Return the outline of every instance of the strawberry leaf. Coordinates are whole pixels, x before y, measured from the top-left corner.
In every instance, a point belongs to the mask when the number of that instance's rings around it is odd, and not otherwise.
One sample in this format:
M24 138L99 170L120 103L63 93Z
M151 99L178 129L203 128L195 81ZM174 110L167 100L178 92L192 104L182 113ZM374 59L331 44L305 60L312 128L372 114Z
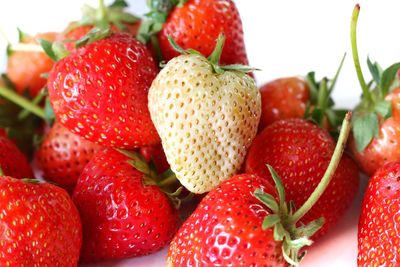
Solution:
M373 63L371 61L369 57L367 59L367 64L374 81L378 86L381 82L382 69L381 68L377 62Z
M395 78L397 73L400 68L400 63L395 63L386 69L382 74L380 88L381 86L381 91L384 96L389 92L390 87L392 84Z
M392 105L390 101L383 100L378 102L375 105L375 111L379 114L384 118L386 119L390 117L392 114Z
M373 112L368 112L364 113L359 113L354 116L353 123L353 132L356 144L357 150L362 152L366 148L373 138L379 136L379 123L377 114Z

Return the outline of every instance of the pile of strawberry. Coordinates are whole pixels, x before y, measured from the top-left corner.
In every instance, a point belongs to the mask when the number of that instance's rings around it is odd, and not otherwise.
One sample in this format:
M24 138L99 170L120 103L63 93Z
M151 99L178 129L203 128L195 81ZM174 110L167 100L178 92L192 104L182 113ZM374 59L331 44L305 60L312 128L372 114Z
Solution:
M100 0L98 8L85 6L82 20L71 22L62 33L46 33L30 36L20 31L20 43L9 45L7 71L0 80L0 266L77 266L78 262L97 262L147 255L169 245L167 266L296 266L306 253L305 248L333 228L355 197L359 183L359 166L366 175L372 175L364 200L359 228L359 266L396 266L399 262L400 155L399 92L397 74L400 64L394 64L385 70L368 59L373 81L366 83L361 72L356 43L356 28L359 6L354 9L352 24L353 58L363 92L361 101L352 113L336 108L331 96L344 59L333 79L316 80L314 71L303 77L280 78L257 88L246 53L240 16L233 0L148 0L150 11L143 19L126 12L126 1L117 0L108 7ZM352 128L349 145L346 151L346 141Z

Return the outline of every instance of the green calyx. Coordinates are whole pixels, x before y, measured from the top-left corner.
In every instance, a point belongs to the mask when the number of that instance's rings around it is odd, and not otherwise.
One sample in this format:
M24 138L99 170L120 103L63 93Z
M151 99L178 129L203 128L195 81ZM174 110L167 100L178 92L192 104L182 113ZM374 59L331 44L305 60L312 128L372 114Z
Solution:
M209 62L213 69L214 73L221 74L225 71L236 71L246 73L248 73L259 69L254 68L244 65L238 64L224 65L220 65L219 62L222 52L225 41L225 35L222 33L220 33L216 41L216 45L211 55L207 58ZM172 47L178 52L183 55L198 55L203 56L201 53L193 49L186 49L186 50L179 46L171 36L168 36L168 39Z
M156 39L156 35L160 32L170 13L175 7L181 7L189 0L147 0L147 4L150 10L151 11L144 15L148 18L143 21L140 27L137 35L137 39L141 42L145 44L150 41L153 43Z
M335 86L346 56L345 53L333 79L331 80L325 77L319 82L316 81L315 76L315 72L309 72L306 77L306 81L308 86L310 90L310 100L306 108L306 111L303 118L313 121L321 127L323 127L326 120L329 124L331 130L333 131L330 133L336 136L338 133L338 129L346 114L346 110L340 109L334 109L335 104L331 96Z
M301 249L312 244L310 237L316 233L323 225L324 221L323 217L315 220L306 225L297 226L300 219L314 206L328 186L334 174L339 163L345 147L350 130L351 113L347 113L343 122L338 141L330 162L325 173L320 182L313 192L300 208L296 209L291 201L287 203L283 184L280 177L271 166L267 166L274 181L278 196L278 200L273 196L258 189L254 192L254 196L271 210L271 214L266 216L263 221L262 226L263 230L269 229L273 229L274 240L282 242L282 254L285 260L292 266L297 266L306 253Z
M95 8L87 5L82 6L82 19L78 22L71 25L67 30L67 32L72 30L80 26L91 25L103 29L110 27L112 25L114 25L121 30L124 31L126 30L126 24L132 24L138 22L140 18L132 14L125 11L125 8L129 5L123 0L115 0L111 5L107 6L104 4L104 0L99 0L99 7Z
M176 209L179 209L181 203L191 197L191 195L185 197L181 197L181 195L183 188L179 183L174 173L170 169L161 174L158 174L154 162L151 160L148 164L145 160L142 155L137 152L119 149L116 150L129 158L128 163L133 167L144 175L143 181L144 185L151 186L158 186L162 192L166 194L169 198Z
M373 139L379 136L380 119L386 119L391 117L392 107L391 102L386 100L385 98L398 83L395 76L400 68L400 63L396 63L383 70L376 61L373 63L368 57L367 61L368 67L373 79L367 84L365 81L360 65L357 44L356 31L359 13L360 11L360 7L357 3L353 11L351 23L351 41L354 65L356 70L358 79L362 90L362 98L360 103L355 109L352 122L353 126L353 132L357 150L361 152L368 146Z

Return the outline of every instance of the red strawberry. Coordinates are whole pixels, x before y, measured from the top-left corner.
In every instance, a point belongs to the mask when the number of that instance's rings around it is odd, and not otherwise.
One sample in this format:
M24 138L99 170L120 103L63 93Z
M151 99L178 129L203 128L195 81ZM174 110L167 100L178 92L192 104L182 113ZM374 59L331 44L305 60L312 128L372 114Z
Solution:
M260 89L262 100L262 113L259 127L261 130L275 121L292 118L303 118L306 110L307 103L310 97L310 90L307 83L304 79L297 77L288 77L274 80L262 86Z
M220 63L224 65L231 64L241 64L248 65L248 61L245 48L241 18L233 0L200 0L178 1L168 6L163 2L153 0L148 2L150 3L151 15L148 21L143 22L138 37L141 41L146 42L153 36L158 33L159 45L163 59L167 61L179 55L170 44L167 37L170 36L184 49L193 49L206 56L210 55L214 49L216 40L220 33L224 33L226 37L226 41L223 50Z
M157 144L159 145L147 146L141 147L139 151L146 161L147 162L153 161L153 163L154 163L158 173L161 174L169 169L170 167L166 158L163 148L161 144Z
M35 154L35 164L40 172L43 179L54 182L59 186L65 189L70 193L72 193L76 183L84 167L101 147L98 145L88 141L70 132L60 124L56 122L48 133Z
M332 80L324 78L319 82L316 81L314 72L309 72L305 78L295 77L280 78L263 85L260 89L262 100L262 111L259 128L261 130L275 121L293 118L304 118L311 119L317 123L322 127L329 130L336 130L342 121L345 111L337 109L333 109L334 102L330 96L334 88L345 58L343 57L335 76Z
M34 177L30 166L25 156L10 139L8 139L6 135L0 134L0 167L5 175L10 176L16 178L25 178Z
M57 62L49 75L48 84L50 100L58 120L61 124L74 133L85 138L90 141L103 145L121 148L135 148L160 142L158 135L151 120L147 105L147 96L149 88L158 71L152 56L145 46L126 33L116 33L104 39L89 44L79 49Z
M98 153L85 168L78 181L73 197L75 203L81 215L83 227L84 238L81 259L87 262L124 258L149 254L162 248L170 241L178 226L178 217L177 212L172 206L167 196L155 185L145 185L147 177L127 162L131 159L112 149L108 148Z
M8 76L15 86L17 91L21 94L28 89L31 96L36 96L38 93L46 83L46 79L41 77L42 74L50 71L54 63L45 53L41 52L15 51L8 57L7 74ZM48 41L54 41L58 38L58 34L50 32L39 34L33 37L25 36L20 42L27 44L37 44L37 39L44 39Z
M357 4L353 11L351 32L354 63L362 90L362 98L354 111L353 124L353 139L351 143L351 148L355 158L363 170L367 175L371 175L378 169L386 163L400 160L400 113L399 98L400 89L395 87L396 74L400 68L400 63L395 63L384 70L375 62L371 62L369 58L367 62L374 81L367 85L363 76L360 65L356 40L356 29L360 8Z
M377 266L398 266L400 261L400 256L399 252L400 248L399 240L400 222L399 212L400 208L400 197L399 193L400 185L400 162L394 162L386 164L376 172L370 180L363 201L358 229L358 267Z
M281 243L274 240L272 229L265 231L261 227L263 219L272 212L253 196L255 189L261 189L266 193L276 195L274 189L265 179L252 175L245 174L235 176L225 181L205 196L193 214L189 217L176 234L169 247L167 265L176 267L185 266L287 266L281 252Z
M44 183L30 182L19 180L6 176L0 176L0 258L1 266L77 266L82 240L81 224L78 212L68 194L63 190L53 185Z
M275 122L263 130L254 140L246 158L245 167L246 173L253 173L267 178L272 181L271 177L265 164L273 166L282 179L287 194L287 198L293 201L296 207L301 206L315 189L327 167L336 144L328 132L311 123L301 119L290 119ZM359 180L358 168L348 156L344 154L330 184L320 199L307 215L301 220L304 224L323 216L326 221L322 229L316 234L322 236L328 229L332 227L352 201L357 191Z

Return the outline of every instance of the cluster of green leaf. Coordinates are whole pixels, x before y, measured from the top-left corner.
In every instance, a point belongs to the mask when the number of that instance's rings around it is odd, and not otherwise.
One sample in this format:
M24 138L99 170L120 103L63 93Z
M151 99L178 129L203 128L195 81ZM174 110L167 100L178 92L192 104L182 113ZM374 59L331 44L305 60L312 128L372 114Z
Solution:
M397 86L399 82L396 78L397 73L400 68L400 63L396 63L383 70L376 61L374 64L368 57L367 64L372 76L372 81L367 84L361 82L363 89L363 94L361 103L355 109L353 117L353 132L358 151L363 151L373 139L379 135L379 123L380 119L386 119L390 117L392 109L391 102L386 100L385 98L390 91Z

